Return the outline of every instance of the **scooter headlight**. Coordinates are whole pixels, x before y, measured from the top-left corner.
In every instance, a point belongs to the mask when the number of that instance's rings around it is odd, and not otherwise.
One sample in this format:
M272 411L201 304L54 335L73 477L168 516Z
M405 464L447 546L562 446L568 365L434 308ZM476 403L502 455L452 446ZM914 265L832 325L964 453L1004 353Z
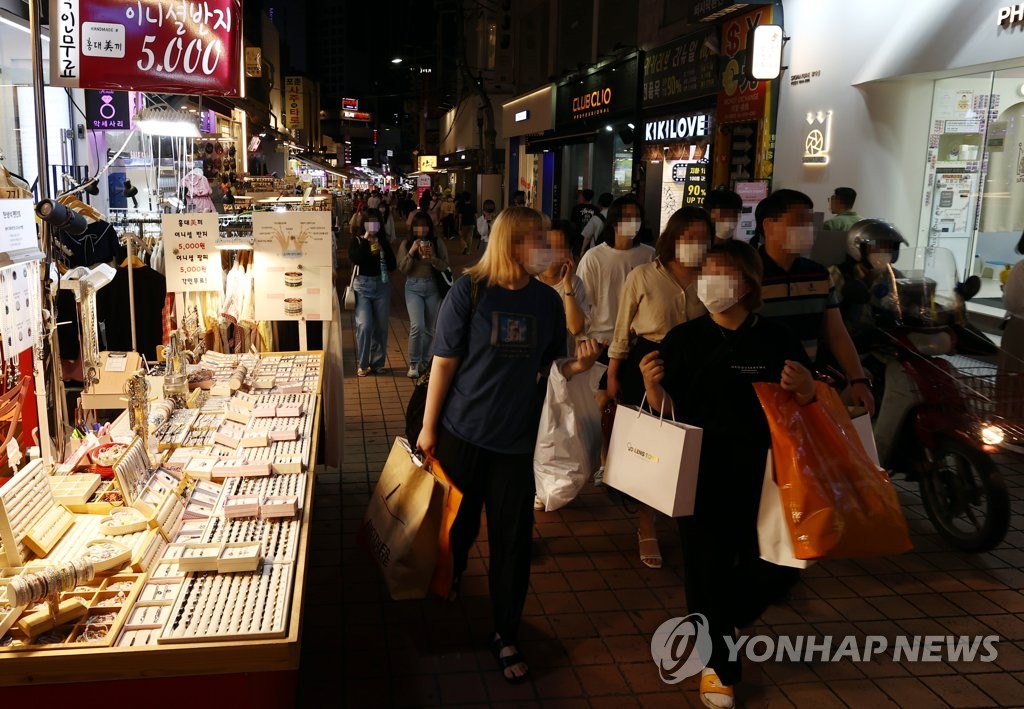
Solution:
M1005 438L1005 434L1001 427L997 425L988 424L981 428L980 434L983 444L995 446L1002 444Z

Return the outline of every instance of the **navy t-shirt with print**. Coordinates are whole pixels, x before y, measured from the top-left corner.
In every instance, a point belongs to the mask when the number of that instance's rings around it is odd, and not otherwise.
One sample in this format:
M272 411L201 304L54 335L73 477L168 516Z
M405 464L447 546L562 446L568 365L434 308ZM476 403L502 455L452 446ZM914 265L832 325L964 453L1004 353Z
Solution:
M467 341L466 320L470 307L471 281L465 276L456 281L441 307L436 324L433 351L434 356L462 358L442 411L441 422L451 433L468 442L485 449L506 454L532 453L539 421L537 373L546 373L554 360L565 356L566 322L563 306L554 289L532 278L523 289L513 291L498 286L480 287Z

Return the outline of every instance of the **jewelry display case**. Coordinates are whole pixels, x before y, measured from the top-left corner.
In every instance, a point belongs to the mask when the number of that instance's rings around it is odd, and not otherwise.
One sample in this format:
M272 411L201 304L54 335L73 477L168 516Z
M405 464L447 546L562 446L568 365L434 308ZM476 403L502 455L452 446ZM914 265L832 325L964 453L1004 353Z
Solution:
M114 481L101 481L90 473L55 477L37 461L0 488L0 539L4 544L0 567L0 686L6 700L32 697L35 701L73 697L81 683L186 677L200 686L204 676L217 675L217 688L237 686L238 695L253 698L245 673L263 673L268 689L251 703L273 705L292 695L298 662L321 408L322 352L217 357L214 382L228 384L231 396L210 395L194 409L177 409L148 433L158 444L147 448L120 419L110 428L124 431ZM87 558L95 568L96 579L48 599L16 606L6 597L11 579Z

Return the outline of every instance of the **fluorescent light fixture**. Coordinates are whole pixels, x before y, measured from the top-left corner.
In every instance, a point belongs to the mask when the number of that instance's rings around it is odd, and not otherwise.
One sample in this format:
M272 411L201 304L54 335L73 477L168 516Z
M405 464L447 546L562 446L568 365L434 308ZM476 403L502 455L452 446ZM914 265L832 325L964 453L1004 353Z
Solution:
M6 25L18 30L25 32L27 34L31 34L29 27L17 23L3 17L0 17L0 24ZM49 42L50 38L44 34L40 36L43 42Z
M626 124L631 129L635 129L635 127L634 123L630 123L632 122Z
M403 60L401 57L396 57L391 60L392 65L393 64L401 64Z
M613 132L613 126L609 125L606 125L604 129L608 132Z
M519 122L527 120L529 117L529 110L523 110L516 113L514 117L515 122Z
M197 121L188 112L158 107L147 107L138 112L135 117L136 127L144 134L170 137L201 138Z
M750 58L751 77L757 80L772 80L777 78L781 72L782 54L784 39L782 27L777 25L758 25L752 34Z

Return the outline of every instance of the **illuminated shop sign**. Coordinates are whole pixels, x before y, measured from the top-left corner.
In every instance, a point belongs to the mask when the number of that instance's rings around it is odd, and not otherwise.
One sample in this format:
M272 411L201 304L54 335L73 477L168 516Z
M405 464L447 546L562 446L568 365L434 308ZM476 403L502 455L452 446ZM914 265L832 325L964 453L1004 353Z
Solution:
M805 116L809 127L805 135L805 147L802 161L804 165L817 166L827 165L830 158L830 147L832 111L820 111L816 113L810 112Z
M706 113L697 115L681 116L660 120L648 121L645 126L644 137L646 142L659 141L671 141L692 139L707 136L709 128L709 117Z
M998 14L998 25L1001 27L1018 23L1024 22L1024 3L1020 4L1005 6L999 9Z
M637 84L637 60L635 56L614 66L607 66L592 73L559 85L556 94L556 125L578 124L631 112L636 109Z
M526 121L529 117L529 110L523 110L516 113L514 117L515 122L519 122Z

